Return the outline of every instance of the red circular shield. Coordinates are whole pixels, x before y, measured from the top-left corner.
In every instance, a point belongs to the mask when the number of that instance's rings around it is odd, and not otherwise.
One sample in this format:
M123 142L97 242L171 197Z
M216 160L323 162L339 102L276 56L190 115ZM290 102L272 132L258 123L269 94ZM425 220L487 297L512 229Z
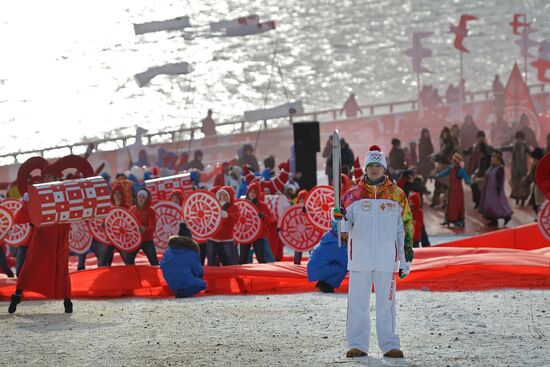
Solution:
M109 213L105 219L105 230L110 243L117 248L123 251L131 252L134 251L140 247L142 240L142 236L139 229L140 223L136 217L126 209L119 207L114 207L110 209Z
M548 197L550 196L550 153L546 153L543 157L538 163L536 168L535 177L536 184L543 193Z
M88 227L84 221L80 221L78 222L74 222L70 224L69 241L69 249L73 252L77 254L82 254L86 253L89 249L92 243L92 235L89 230Z
M550 202L547 198L542 204L537 215L538 219L537 221L538 227L541 233L546 239L550 241Z
M303 212L304 205L300 204L296 204L287 209L280 219L279 224L280 229L279 236L282 242L287 246L296 251L302 252L311 250L318 244L323 234L324 233L312 225Z
M243 244L250 244L256 241L260 236L263 223L259 217L259 212L256 206L249 201L244 199L239 199L235 201L235 205L239 208L240 214L239 220L237 222L233 232L233 238L236 243Z
M157 250L164 252L168 246L168 241L170 237L178 234L181 220L181 207L176 203L169 201L160 201L152 206L156 213L157 219L154 236L154 240Z
M27 243L31 236L32 230L30 224L26 223L27 224L14 224L10 233L3 240L10 246L14 247L18 247ZM19 211L23 206L22 200L15 199L9 198L11 199L6 199L0 202L0 205L5 207L9 209L15 217Z
M14 217L11 211L7 208L3 206L0 206L0 240L7 236L14 223Z
M322 231L327 231L332 228L330 211L334 206L335 201L334 198L334 190L331 186L321 185L313 188L308 194L305 201L306 213L308 220L317 228Z
M196 241L207 239L216 232L221 222L221 213L222 207L215 195L208 191L204 190L196 190L189 194L184 202L182 210L184 219L192 233L193 237Z
M89 230L93 237L99 242L105 244L111 244L105 230L105 217L101 217L99 218L93 218L87 221L86 222Z

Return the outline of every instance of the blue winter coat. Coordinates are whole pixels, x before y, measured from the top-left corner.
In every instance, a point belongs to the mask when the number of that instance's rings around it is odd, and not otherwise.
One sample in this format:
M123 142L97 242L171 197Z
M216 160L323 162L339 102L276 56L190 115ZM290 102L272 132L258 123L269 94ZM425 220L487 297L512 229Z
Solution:
M337 234L332 231L329 231L323 235L318 246L313 251L310 256L307 266L308 281L329 281L333 287L337 288L347 273L347 264L348 260L346 246L342 242L342 247L338 247Z
M206 282L202 279L203 271L199 253L189 248L169 248L165 252L160 264L163 275L170 289L175 293L182 297L190 297L198 293L206 288Z

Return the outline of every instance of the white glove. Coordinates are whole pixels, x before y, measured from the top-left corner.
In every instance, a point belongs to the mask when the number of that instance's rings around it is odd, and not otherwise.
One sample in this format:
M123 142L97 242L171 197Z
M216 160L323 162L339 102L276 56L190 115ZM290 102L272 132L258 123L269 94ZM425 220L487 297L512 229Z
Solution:
M221 217L223 218L227 218L228 216L228 215L227 211L223 210L220 212Z
M22 199L23 201L28 202L29 200L29 196L28 192L26 193L24 193Z
M411 264L410 262L400 262L399 275L400 278L402 279L406 277L410 272L410 268Z

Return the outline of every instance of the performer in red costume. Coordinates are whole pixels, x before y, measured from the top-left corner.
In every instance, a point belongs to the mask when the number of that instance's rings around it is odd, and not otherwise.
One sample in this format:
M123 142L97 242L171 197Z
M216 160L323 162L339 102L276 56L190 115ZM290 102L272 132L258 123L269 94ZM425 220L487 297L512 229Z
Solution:
M104 267L111 266L113 260L115 247L109 244L100 243L94 237L94 241L98 249L98 267ZM128 210L131 206L127 204L126 199L125 190L122 184L117 184L113 186L111 194L111 205L117 207L121 207ZM125 255L123 251L117 249L117 250L124 262L125 259Z
M250 247L254 245L254 252L259 263L265 263L267 262L264 255L264 251L269 244L267 243L268 232L266 228L266 225L274 221L273 216L266 204L264 202L264 195L261 186L260 181L252 182L247 190L246 199L253 203L257 207L262 223L260 238L253 243L245 244L241 244L240 247L239 263L244 264L248 263Z
M24 290L36 292L53 299L64 299L65 313L72 313L73 307L71 300L71 285L68 268L69 252L69 240L70 224L55 224L49 226L33 228L27 256L16 286L16 291L11 297L11 301L8 309L8 313L14 313L22 298L22 294ZM34 169L41 169L41 177L40 181L44 183L57 181L61 178L64 170L68 168L76 168L85 177L91 177L94 173L93 169L85 158L74 155L69 155L50 165L47 161L40 157L33 157L22 164L18 172L17 182L19 191L23 194L27 193L27 187L29 183L35 181L29 176ZM16 223L30 223L28 200L28 195L24 195L24 205L16 217Z
M155 210L150 206L151 198L150 192L145 188L138 189L137 196L136 205L131 208L130 212L136 216L140 223L140 230L142 234L142 243L139 249L132 252L127 252L125 257L126 261L125 260L126 265L135 265L135 258L140 249L143 250L149 261L150 265L154 266L159 265L156 249L154 243L154 233L156 226L156 221L157 219Z

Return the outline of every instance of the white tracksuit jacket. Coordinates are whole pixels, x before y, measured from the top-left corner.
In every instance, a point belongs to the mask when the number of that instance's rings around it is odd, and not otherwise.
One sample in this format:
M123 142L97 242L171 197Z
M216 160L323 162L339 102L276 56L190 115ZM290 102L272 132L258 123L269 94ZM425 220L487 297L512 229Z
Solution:
M369 271L396 272L400 261L405 266L405 245L407 241L408 247L412 252L412 216L407 198L402 190L386 178L386 182L379 186L369 185L364 182L351 188L344 194L342 201L345 211L342 232L349 232L348 243L348 271Z

